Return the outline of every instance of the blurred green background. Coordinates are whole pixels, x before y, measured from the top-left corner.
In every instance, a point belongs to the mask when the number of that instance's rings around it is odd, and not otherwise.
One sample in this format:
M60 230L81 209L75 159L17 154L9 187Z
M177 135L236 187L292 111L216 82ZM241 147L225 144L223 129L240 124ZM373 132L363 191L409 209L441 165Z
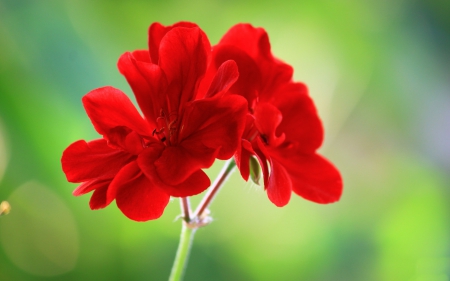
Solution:
M287 207L278 208L271 204L260 187L245 182L235 173L211 206L214 223L197 232L185 280L234 280L397 281L402 280L439 281L450 280L450 4L447 0L335 1L227 1L223 0L131 1L0 0L0 201L7 200L12 204L11 214L0 217L0 280L164 280L168 278L178 241L180 222L174 220L180 211L178 200L172 200L161 219L144 223L131 222L112 204L104 210L92 211L88 208L89 195L74 197L72 192L76 185L67 183L60 165L61 152L74 140L98 138L81 105L81 97L92 89L107 85L118 87L132 97L131 90L116 68L117 59L125 51L146 48L148 26L155 21L168 25L181 20L195 21L205 30L214 45L232 24L248 22L265 28L269 34L274 54L295 67L295 79L308 85L326 127L326 140L321 152L338 166L344 176L345 192L340 202L327 206L313 204L294 195ZM207 172L213 176L220 168L221 162Z

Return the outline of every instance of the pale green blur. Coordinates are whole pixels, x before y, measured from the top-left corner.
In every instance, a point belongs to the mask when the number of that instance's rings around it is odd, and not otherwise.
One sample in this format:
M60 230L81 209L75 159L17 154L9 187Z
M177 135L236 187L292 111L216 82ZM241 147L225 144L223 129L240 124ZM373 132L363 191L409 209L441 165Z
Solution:
M296 80L307 84L325 126L326 140L320 152L332 161L342 172L345 191L340 202L327 206L314 204L294 195L286 207L278 208L271 204L261 187L244 182L236 172L212 204L213 223L197 232L185 280L326 281L449 281L450 275L450 6L448 1L430 0L356 1L227 1L223 0L127 1L0 0L0 200L11 203L11 213L0 217L0 280L167 280L174 257L182 224L175 220L180 211L178 200L172 200L161 219L144 223L132 222L120 213L114 202L104 210L92 211L88 207L89 195L75 197L71 194L76 185L67 183L60 164L61 152L74 140L99 138L80 104L82 96L94 88L109 85L120 88L132 98L131 90L115 66L122 52L146 48L148 26L155 21L168 25L181 20L193 21L201 26L214 45L234 23L248 22L265 28L269 34L274 55L294 66ZM207 172L213 176L220 170L220 162Z

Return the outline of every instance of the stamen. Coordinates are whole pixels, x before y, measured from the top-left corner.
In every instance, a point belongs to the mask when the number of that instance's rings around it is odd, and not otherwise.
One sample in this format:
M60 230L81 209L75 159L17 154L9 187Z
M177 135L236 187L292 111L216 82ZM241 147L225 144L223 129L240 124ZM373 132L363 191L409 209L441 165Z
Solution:
M249 136L247 138L251 143L259 134L259 132L254 124L252 124L250 129L249 129L247 134L245 135Z
M166 140L166 138L164 130L165 129L164 127L159 130L158 130L155 128L152 133L152 136L156 135L156 136L161 142L165 142Z
M162 108L160 111L160 117L157 118L156 122L157 128L153 129L152 135L158 137L159 140L167 145L169 145L176 142L177 128L176 123L177 125L177 113L173 112L169 115L166 114Z

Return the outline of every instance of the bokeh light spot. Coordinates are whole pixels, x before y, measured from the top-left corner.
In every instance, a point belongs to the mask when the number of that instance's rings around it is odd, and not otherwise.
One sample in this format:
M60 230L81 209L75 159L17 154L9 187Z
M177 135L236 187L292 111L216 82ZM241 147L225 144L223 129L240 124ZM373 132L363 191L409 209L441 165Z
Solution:
M79 252L78 230L71 212L65 205L62 200L47 187L37 182L28 182L15 190L8 199L15 210L7 216L1 218L0 225L0 243L10 261L24 271L34 275L43 276L53 276L65 273L71 270L75 267Z

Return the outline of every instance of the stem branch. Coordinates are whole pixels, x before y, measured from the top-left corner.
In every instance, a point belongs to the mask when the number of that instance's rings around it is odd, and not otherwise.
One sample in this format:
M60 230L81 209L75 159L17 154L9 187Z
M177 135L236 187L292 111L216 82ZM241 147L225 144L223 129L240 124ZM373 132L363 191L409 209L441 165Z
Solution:
M169 281L181 281L186 267L195 232L200 227L208 224L212 220L207 215L207 209L211 203L218 191L228 178L236 165L235 160L231 159L226 162L226 163L211 187L206 194L200 203L194 214L192 216L191 212L189 200L187 197L180 198L180 203L183 219L180 240L175 259L169 279Z
M193 218L196 220L201 220L204 216L207 209L211 203L218 191L221 187L226 181L231 174L236 165L234 158L227 161L211 187L203 198L196 210L195 210Z
M183 220L188 223L191 221L191 212L189 198L187 197L184 197L180 198L180 200L181 208Z

